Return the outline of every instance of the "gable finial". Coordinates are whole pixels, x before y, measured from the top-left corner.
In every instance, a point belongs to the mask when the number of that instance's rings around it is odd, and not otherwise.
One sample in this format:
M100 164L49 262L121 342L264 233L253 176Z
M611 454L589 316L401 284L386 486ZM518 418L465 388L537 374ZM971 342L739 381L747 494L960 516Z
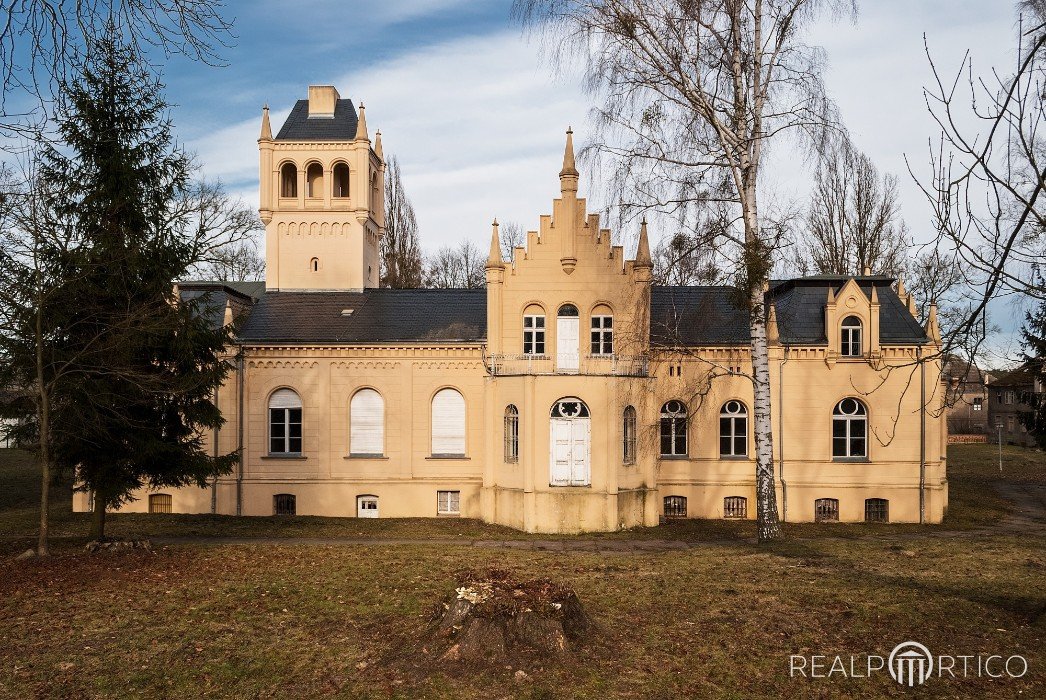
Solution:
M492 230L489 254L485 267L488 269L502 267L503 261L501 254L501 245L499 233L499 225L497 219L495 218L492 225Z
M924 329L927 336L934 344L941 345L941 337L937 314L937 303L931 303L929 309L927 318Z
M358 121L357 130L355 136L355 140L368 140L369 138L367 130L365 114L365 105L361 102L359 106L358 115Z
M378 159L383 159L382 141L381 136L381 132L379 129L376 133L374 148L375 154L380 158Z
M269 107L266 103L263 107L263 112L261 130L259 140L272 140L272 135L269 116Z
M638 267L652 268L652 261L648 237L647 226L647 222L645 216L641 223L641 227L634 266Z
M777 320L776 307L774 303L770 303L768 307L768 314L766 328L767 340L770 345L778 345L780 342L780 334Z
M569 126L566 135L566 142L564 151L563 166L560 173L561 185L562 192L577 192L577 187L579 174L576 168L572 135L574 134L572 130Z

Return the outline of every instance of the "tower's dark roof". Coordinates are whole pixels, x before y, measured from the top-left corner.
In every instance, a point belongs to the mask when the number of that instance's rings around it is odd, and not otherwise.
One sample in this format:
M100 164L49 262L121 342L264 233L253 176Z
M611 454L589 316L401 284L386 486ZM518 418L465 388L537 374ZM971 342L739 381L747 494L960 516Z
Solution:
M368 289L361 292L326 291L308 292L267 292L258 300L238 335L243 342L308 343L344 343L353 344L410 342L417 343L483 342L486 336L486 289L418 289L414 290Z
M486 289L422 289L410 290L370 289L362 291L267 292L258 296L237 336L245 343L325 343L348 344L387 343L483 343L486 338ZM747 316L734 288L719 286L685 287L653 287L651 302L651 341L654 346L692 345L742 345L750 342ZM771 282L769 297L775 303L781 342L791 345L825 345L824 312L829 286L838 292L849 277L818 277ZM856 278L866 296L875 285L880 303L880 342L885 345L918 344L929 342L924 332L890 286L892 279L884 277Z
M337 99L333 118L324 117L308 118L308 100L298 100L274 140L303 141L353 141L357 132L358 116L351 99Z

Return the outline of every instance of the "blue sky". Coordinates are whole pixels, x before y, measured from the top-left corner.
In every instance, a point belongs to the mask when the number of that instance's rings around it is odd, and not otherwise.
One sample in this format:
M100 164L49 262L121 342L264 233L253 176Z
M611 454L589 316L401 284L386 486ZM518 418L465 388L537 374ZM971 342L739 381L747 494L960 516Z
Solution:
M261 105L270 104L276 130L294 101L305 97L308 84L334 83L343 96L366 104L370 130L382 129L386 153L397 155L404 169L405 186L417 208L423 247L430 249L468 237L485 246L492 217L533 228L556 196L564 129L573 124L579 144L585 141L589 102L572 75L554 77L538 46L526 39L509 17L510 0L293 0L230 1L228 14L235 17L236 46L222 52L228 66L215 69L176 58L165 64L164 75L179 136L197 153L207 175L221 178L233 191L254 202L257 196L257 139ZM927 206L905 166L906 155L921 175L926 172L928 140L937 131L925 110L922 89L932 78L924 52L924 35L944 72L954 72L968 48L979 71L1012 65L1015 20L1012 0L881 0L863 3L857 23L822 22L811 30L810 42L824 47L828 57L827 85L857 143L884 170L900 177L903 214L918 240L931 237ZM810 174L795 153L784 147L771 159L771 190L783 197L805 198ZM1017 314L1002 307L996 315L1011 327ZM582 181L582 190L597 207L601 197ZM635 231L624 231L622 239L631 241Z

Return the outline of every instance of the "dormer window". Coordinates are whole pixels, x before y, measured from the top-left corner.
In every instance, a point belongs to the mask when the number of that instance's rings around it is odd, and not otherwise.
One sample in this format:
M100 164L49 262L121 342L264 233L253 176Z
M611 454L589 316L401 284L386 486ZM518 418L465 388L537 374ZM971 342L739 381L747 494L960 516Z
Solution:
M862 322L857 316L848 316L843 321L841 328L841 355L845 357L859 357L863 355L862 338Z

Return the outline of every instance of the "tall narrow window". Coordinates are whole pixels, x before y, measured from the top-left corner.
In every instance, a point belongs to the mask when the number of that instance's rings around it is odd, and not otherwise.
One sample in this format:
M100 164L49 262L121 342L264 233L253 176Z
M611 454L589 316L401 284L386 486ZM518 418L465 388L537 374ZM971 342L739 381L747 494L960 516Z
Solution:
M349 198L349 181L350 171L348 165L344 163L336 163L333 169L332 175L333 179L332 188L332 196L335 198Z
M319 266L319 262L318 258L313 257L310 261L310 271L314 272L318 272Z
M726 457L746 456L748 443L747 434L747 409L740 401L732 400L724 404L720 413L720 455Z
M377 391L368 388L355 392L350 402L350 456L380 456L384 454L384 404L383 399Z
M306 196L310 198L319 198L323 197L323 165L314 162L308 165L306 172Z
M660 439L662 456L683 456L687 454L687 411L684 403L674 400L666 403L662 406L660 420Z
M463 396L455 389L447 388L439 391L433 398L431 408L431 452L433 456L452 457L464 457L466 450L466 408Z
M292 389L280 389L272 394L269 401L269 454L302 454L302 404L299 396Z
M867 456L867 411L863 403L853 398L846 398L839 402L833 410L832 423L832 454L834 458L862 458Z
M169 494L150 494L148 498L149 513L172 513L172 496Z
M380 208L378 175L375 171L371 175L371 212L372 216L376 216Z
M612 355L614 351L613 338L613 316L608 313L602 313L591 317L590 351L592 355ZM606 307L602 307L607 311Z
M871 498L865 500L865 518L866 522L889 522L889 500L880 498Z
M634 464L636 460L636 448L637 422L636 411L633 406L628 406L624 409L623 418L623 463L627 465Z
M839 503L838 499L830 498L824 498L815 500L815 522L839 522Z
M507 463L517 463L519 454L519 413L517 407L510 404L505 408L504 423L504 461Z
M848 316L843 321L841 329L841 355L848 357L857 357L862 356L863 352L862 341L862 322L857 316Z
M527 308L523 317L523 355L544 355L546 331L545 324L545 317L540 307L532 306Z
M280 196L284 198L293 198L297 197L297 170L295 164L291 163L285 163L280 170Z

